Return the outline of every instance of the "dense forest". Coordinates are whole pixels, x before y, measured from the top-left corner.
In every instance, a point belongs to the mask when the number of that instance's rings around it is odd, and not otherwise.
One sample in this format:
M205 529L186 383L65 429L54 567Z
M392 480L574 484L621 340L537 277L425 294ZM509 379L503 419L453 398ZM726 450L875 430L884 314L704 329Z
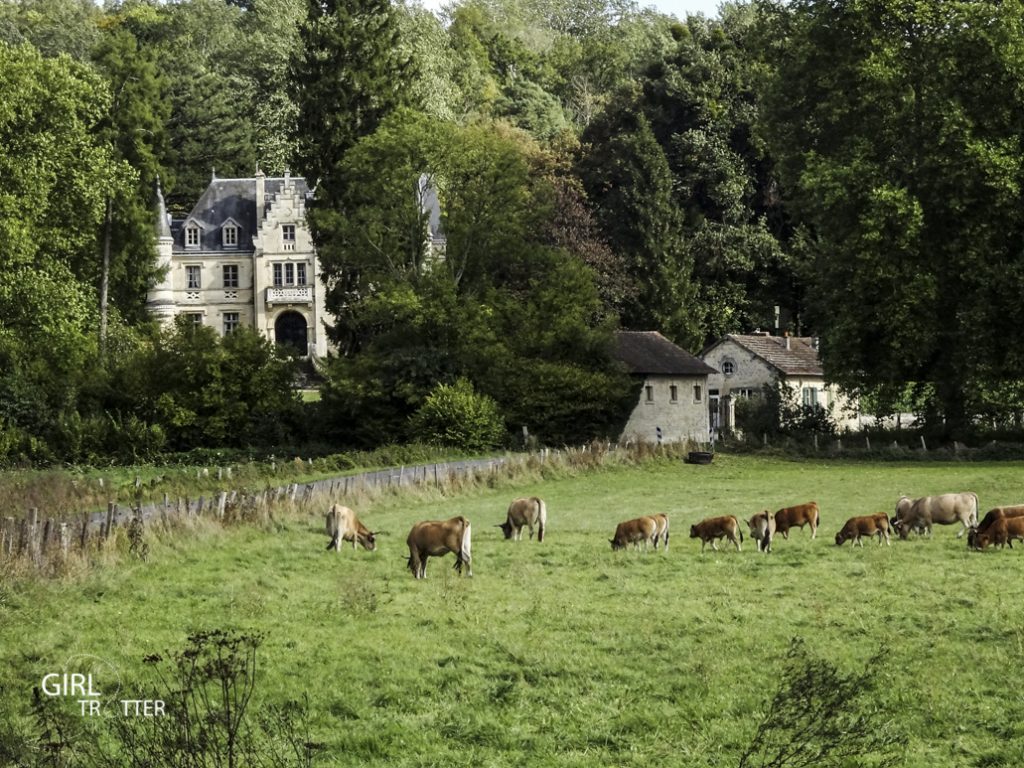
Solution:
M198 447L368 446L403 440L444 440L475 449L500 444L524 424L544 442L572 442L615 433L636 391L612 355L614 329L657 330L693 353L724 333L770 329L820 337L826 373L880 413L914 410L949 436L965 436L979 424L1019 427L1024 404L1024 165L1024 4L1018 0L766 0L722 4L717 18L674 19L624 0L463 0L436 12L387 0L107 0L10 0L0 10L0 462L134 461ZM187 211L211 176L251 176L257 168L303 174L317 193L309 215L324 273L337 353L322 361L323 399L303 404L293 388L297 366L252 331L225 336L183 325L161 330L146 318L145 297L156 274L153 204L158 178L172 210ZM417 184L426 173L440 199L448 243L443 263L428 259Z

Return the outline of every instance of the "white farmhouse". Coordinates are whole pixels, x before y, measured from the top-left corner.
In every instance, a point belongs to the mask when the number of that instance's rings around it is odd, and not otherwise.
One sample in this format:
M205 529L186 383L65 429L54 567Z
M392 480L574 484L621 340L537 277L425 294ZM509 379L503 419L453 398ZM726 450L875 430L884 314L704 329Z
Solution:
M761 397L764 386L779 381L791 389L797 404L828 409L839 429L857 429L856 403L839 390L837 386L826 381L818 352L817 338L808 337L772 336L765 332L746 335L728 335L706 348L701 355L702 360L717 370L708 377L708 396L712 427L715 431L735 429L735 403L740 398Z
M157 234L158 265L166 269L164 279L149 292L147 306L152 315L166 326L178 315L185 315L194 324L210 326L223 335L240 326L253 327L275 344L287 346L300 356L327 355L325 290L306 217L306 205L311 193L304 178L289 175L268 178L259 170L253 178L213 179L188 216L171 221L158 189Z
M618 360L622 361L633 375L643 380L640 396L620 439L647 442L677 442L685 440L707 442L709 438L709 415L707 397L709 376L718 373L699 359L674 344L657 332L637 332L621 331L616 334Z

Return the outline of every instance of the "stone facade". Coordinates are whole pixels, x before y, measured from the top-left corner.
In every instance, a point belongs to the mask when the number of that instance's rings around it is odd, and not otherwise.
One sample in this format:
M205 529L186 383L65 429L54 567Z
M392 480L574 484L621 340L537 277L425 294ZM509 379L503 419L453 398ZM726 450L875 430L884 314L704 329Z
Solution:
M319 265L306 219L306 204L311 195L304 178L289 175L270 179L259 171L253 178L213 179L193 210L184 218L172 220L168 215L162 197L158 192L157 243L159 265L165 268L165 277L149 294L148 306L152 315L165 325L179 315L187 315L194 323L209 326L223 334L241 326L254 328L275 344L287 346L302 356L326 356L329 347L326 332L325 289L321 281Z
M707 401L708 377L714 370L655 332L619 332L617 336L618 356L636 377L642 379L641 394L619 439L654 443L660 441L665 443L685 441L707 442L709 438L709 414Z
M729 335L705 349L700 358L717 371L708 377L708 397L711 427L717 431L735 429L735 403L741 398L761 397L764 385L770 385L777 379L792 390L794 401L799 404L816 405L827 409L840 429L857 429L859 425L856 404L835 385L826 381L819 357L816 340L808 337L780 337L763 334Z

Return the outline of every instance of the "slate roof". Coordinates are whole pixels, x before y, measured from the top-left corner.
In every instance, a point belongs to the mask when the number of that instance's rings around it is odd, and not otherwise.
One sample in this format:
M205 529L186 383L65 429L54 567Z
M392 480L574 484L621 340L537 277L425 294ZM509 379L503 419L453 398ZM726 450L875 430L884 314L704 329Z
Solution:
M183 219L173 221L171 227L175 250L185 250L184 226L190 219L201 227L200 251L223 250L221 226L231 218L239 227L237 251L250 251L254 249L253 238L256 233L256 177L249 178L213 179L189 215ZM267 177L264 183L265 196L268 201L281 191L285 182L284 177ZM291 176L288 182L294 185L299 196L309 198L309 188L304 178Z
M715 369L679 347L655 331L640 332L626 331L617 331L616 336L616 355L629 369L632 373L650 375L674 375L701 376L718 373Z
M760 358L785 375L802 375L825 376L813 337L788 337L788 349L786 337L755 334L753 335L729 335L706 350L704 354L725 341L730 340Z

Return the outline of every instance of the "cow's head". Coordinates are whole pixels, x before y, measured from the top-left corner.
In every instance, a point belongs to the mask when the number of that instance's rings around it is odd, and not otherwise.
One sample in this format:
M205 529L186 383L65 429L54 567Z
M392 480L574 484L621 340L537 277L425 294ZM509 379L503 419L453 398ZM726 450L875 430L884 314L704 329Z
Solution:
M620 550L625 548L625 542L614 538L609 540L612 550L615 551Z
M975 538L975 545L978 550L983 550L987 548L992 539L991 534L987 531L983 533L977 534Z
M376 536L378 532L370 531L369 532L357 534L357 541L365 550L374 551L376 547Z
M513 528L512 524L508 521L504 522L504 523L496 525L495 527L499 527L503 532L505 540L512 538L513 532Z
M698 538L699 536L696 525L691 525L690 534L690 538Z
M837 533L835 537L835 542L837 546L841 546L850 536L846 533L845 529Z

